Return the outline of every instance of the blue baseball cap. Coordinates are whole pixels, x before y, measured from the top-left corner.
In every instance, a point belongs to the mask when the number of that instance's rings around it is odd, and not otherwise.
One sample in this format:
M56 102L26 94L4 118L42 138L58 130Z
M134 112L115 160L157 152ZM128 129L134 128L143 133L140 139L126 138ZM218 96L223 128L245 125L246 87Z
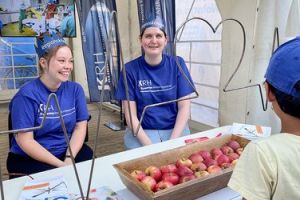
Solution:
M266 80L274 87L280 91L286 94L296 97L300 97L300 37L295 37L297 38L292 39L278 47L271 57L265 76Z
M65 46L66 44L65 40L57 34L53 33L52 35L46 35L41 38L36 38L36 46L35 44L36 53L38 54L39 58L43 56L45 54L49 52L49 50L55 47L60 46Z
M142 24L141 28L141 32L142 34L145 30L146 29L150 27L156 27L163 31L165 34L165 26L163 22L161 17L159 16L151 16Z

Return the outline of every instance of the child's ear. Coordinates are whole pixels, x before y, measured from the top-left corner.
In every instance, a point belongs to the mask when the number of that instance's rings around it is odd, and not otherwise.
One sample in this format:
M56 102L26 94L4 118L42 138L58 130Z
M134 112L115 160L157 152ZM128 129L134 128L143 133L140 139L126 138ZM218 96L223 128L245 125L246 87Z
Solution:
M266 95L269 102L272 102L276 100L276 98L272 91L271 91L270 86L267 81L265 84Z

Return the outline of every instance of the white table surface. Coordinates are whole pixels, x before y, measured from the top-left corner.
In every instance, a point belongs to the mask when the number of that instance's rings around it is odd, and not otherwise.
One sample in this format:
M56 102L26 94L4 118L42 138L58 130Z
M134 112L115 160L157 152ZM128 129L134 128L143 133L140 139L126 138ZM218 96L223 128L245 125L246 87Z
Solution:
M229 133L230 125L221 127L202 132L156 144L122 152L102 157L96 159L91 188L97 188L103 186L107 186L118 193L125 200L138 200L138 198L125 187L116 171L113 167L114 164L155 153L185 145L184 140L188 138L195 138L205 136L212 138L213 137L220 133L225 134ZM79 194L79 189L73 168L73 166L68 166L39 173L32 175L35 178L45 178L60 175L64 176L68 184L68 188L70 192ZM30 178L26 177L3 181L5 196L5 200L12 200L16 199L20 196L21 190L25 183ZM242 199L239 194L228 188L224 188L222 189L197 199L201 200L238 200ZM76 164L83 191L86 195L86 191L88 183L88 178L90 173L91 161ZM101 145L101 141L100 143L97 145ZM110 148L114 148L112 145Z

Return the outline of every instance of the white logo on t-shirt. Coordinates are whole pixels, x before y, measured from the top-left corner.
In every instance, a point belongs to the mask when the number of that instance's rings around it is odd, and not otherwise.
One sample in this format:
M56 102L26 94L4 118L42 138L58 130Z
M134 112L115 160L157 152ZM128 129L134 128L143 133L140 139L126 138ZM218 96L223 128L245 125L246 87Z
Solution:
M145 87L149 87L153 85L152 84L151 80L140 80L138 81L139 83L139 87L141 88Z

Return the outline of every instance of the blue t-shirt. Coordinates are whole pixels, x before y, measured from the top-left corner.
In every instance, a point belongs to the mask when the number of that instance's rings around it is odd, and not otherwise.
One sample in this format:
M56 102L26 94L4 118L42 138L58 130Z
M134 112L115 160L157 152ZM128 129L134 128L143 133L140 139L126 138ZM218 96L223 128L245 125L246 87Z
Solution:
M147 64L143 56L141 56L129 62L125 65L127 77L129 97L129 101L135 101L137 106L137 115L140 120L144 107L148 105L177 99L190 94L195 91L193 88L184 77L176 63L175 57L164 54L161 63L156 66L151 66ZM178 110L177 103L175 102L153 107L147 108L143 120L141 124L144 129L170 129L174 128ZM116 98L119 100L127 100L123 78L123 74L121 73L116 93ZM192 80L184 61L181 57L178 57L179 62L185 74L193 85Z
M24 85L13 98L9 106L12 119L12 128L15 129L29 128L33 127L40 126L43 118L43 115L46 110L46 108L48 97L52 92L43 84L39 78L38 78ZM89 116L84 92L82 88L78 83L67 81L62 83L58 90L54 93L57 95L58 101L64 121L69 138L70 138L77 122L88 120ZM67 148L67 144L65 139L56 104L54 98L52 97L48 110L47 116L44 125L41 129L34 131L34 139L55 156L59 156L65 152ZM12 143L11 152L21 155L27 155L18 145L13 138Z

